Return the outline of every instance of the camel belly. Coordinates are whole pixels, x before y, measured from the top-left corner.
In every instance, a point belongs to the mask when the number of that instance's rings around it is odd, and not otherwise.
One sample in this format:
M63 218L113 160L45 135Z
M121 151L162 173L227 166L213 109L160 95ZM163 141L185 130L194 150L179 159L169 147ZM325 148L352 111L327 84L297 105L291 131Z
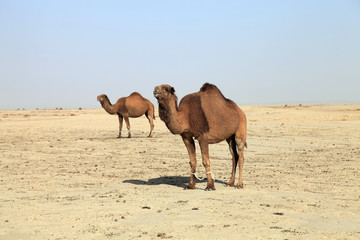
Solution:
M210 131L208 134L206 134L207 139L209 144L213 144L221 142L231 137L234 133L218 134L220 133L213 134L212 135Z
M136 118L142 116L147 110L147 108L145 107L141 107L141 106L137 108L131 107L127 107L128 112L127 112L123 114L129 116L127 117Z
M133 114L129 113L128 116L128 117L135 118L142 116L144 113L131 113Z

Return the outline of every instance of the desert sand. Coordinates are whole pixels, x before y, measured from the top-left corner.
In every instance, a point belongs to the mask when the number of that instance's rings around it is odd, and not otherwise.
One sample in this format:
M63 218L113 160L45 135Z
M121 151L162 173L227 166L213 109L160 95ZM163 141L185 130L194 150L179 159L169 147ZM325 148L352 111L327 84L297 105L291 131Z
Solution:
M234 239L360 239L360 104L343 105L263 106L241 106L248 118L248 137L243 176L244 189L229 188L224 186L231 176L231 158L226 142L210 145L211 170L215 177L216 191L205 191L206 180L198 181L196 190L183 190L185 184L189 181L190 171L188 154L180 136L171 134L158 116L155 121L154 138L148 138L149 124L145 117L130 120L133 138L118 138L118 117L107 114L103 109L63 110L36 110L0 111L0 239ZM205 176L197 143L198 175ZM128 136L125 128L123 136Z

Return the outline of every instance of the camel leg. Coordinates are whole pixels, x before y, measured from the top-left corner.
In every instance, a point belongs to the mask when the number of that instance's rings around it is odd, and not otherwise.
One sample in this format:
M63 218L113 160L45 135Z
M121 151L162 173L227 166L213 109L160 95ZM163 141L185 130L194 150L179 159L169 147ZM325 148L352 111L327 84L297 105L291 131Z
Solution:
M128 138L131 138L130 124L129 119L128 117L124 117L128 132Z
M184 188L186 189L195 189L196 180L194 175L196 171L196 160L195 145L194 141L192 137L188 137L182 136L183 141L187 149L189 156L190 160L190 164L191 170L190 180L189 184Z
M145 114L145 115L149 121L150 125L150 132L148 137L152 137L153 135L153 131L154 125L153 120L153 116L151 116L152 114L150 113L150 117L147 111Z
M230 152L232 156L232 170L231 177L229 181L226 185L232 187L234 186L235 178L236 169L239 157L239 156L236 149L236 144L234 136L233 136L228 139L227 138L227 142L229 146Z
M210 168L210 164L209 151L208 142L206 138L202 137L198 138L202 156L202 161L203 165L205 168L207 176L207 187L204 189L207 191L211 190L215 190L214 182L213 181L211 172Z
M245 142L241 140L243 139L238 138L237 140L236 138L236 143L238 148L239 160L239 180L237 185L235 186L238 188L243 188L242 175L243 166L244 162L244 152Z
M118 138L121 138L121 134L123 122L123 117L122 116L118 114L119 124L119 133Z

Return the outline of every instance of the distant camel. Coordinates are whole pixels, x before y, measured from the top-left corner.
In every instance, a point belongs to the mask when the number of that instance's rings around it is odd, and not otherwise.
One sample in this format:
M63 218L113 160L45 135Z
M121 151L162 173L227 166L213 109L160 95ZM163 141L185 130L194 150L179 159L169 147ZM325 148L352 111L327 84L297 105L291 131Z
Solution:
M205 190L216 190L211 175L208 144L218 143L224 140L229 144L230 152L232 156L232 172L231 177L227 185L234 186L237 163L239 162L239 181L236 187L243 188L242 177L242 171L244 160L243 152L246 145L247 128L246 117L242 110L232 101L225 98L216 86L208 83L205 83L198 92L187 95L180 101L180 105L177 107L177 98L174 88L166 84L155 87L154 94L158 101L159 107L159 116L165 123L167 127L172 133L181 135L189 154L191 170L190 181L186 188L189 189L195 189L196 159L194 138L198 140L200 146L202 157L202 162L207 174L207 186Z
M152 137L154 125L152 120L155 119L154 108L153 104L147 99L143 97L137 92L133 92L130 96L126 97L119 98L117 102L113 106L110 102L107 96L104 94L98 96L97 99L108 114L117 114L119 121L119 133L118 138L120 138L122 129L123 120L124 118L128 131L128 138L131 137L129 117L134 118L141 117L144 113L149 121L150 125L150 133L148 137Z

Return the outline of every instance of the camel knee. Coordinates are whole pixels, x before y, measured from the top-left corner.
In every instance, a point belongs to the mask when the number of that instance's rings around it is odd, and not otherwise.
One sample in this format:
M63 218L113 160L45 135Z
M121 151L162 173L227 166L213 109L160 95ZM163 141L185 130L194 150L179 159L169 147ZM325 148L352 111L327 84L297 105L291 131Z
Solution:
M196 162L194 162L190 161L189 164L191 169L191 173L195 173L196 171Z
M204 160L202 163L205 168L206 168L210 167L210 163L208 161Z
M235 139L237 147L240 149L244 149L245 145L246 145L246 141L241 138L237 138Z
M192 169L194 166L197 166L191 161L189 161L189 164Z

